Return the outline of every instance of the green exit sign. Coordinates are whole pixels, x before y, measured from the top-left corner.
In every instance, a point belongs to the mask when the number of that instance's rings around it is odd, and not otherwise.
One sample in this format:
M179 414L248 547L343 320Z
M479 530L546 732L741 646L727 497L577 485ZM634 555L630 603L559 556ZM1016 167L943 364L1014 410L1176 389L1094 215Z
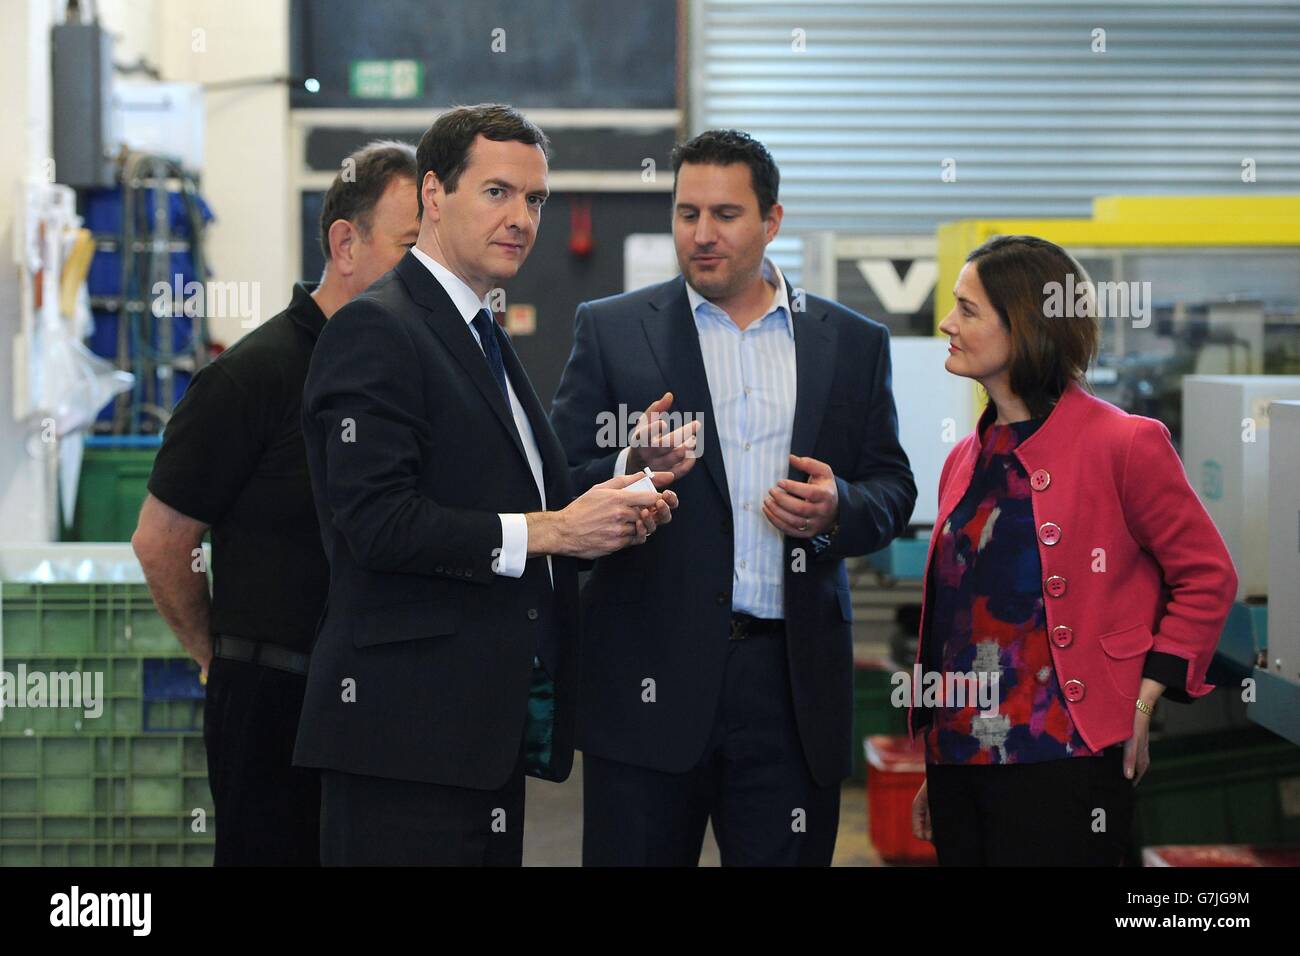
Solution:
M424 93L424 65L418 60L359 60L350 63L350 93L353 98L364 99L419 99Z

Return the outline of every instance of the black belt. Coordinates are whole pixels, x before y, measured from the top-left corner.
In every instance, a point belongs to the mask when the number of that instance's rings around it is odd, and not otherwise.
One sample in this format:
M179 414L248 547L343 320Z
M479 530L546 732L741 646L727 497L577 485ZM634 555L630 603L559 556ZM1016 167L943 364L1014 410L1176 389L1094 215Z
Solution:
M310 658L308 654L293 651L274 644L217 634L214 641L214 656L219 658L257 664L301 675L306 675Z
M764 619L740 612L732 612L730 624L729 640L743 640L753 636L783 635L785 631L785 622L781 619Z

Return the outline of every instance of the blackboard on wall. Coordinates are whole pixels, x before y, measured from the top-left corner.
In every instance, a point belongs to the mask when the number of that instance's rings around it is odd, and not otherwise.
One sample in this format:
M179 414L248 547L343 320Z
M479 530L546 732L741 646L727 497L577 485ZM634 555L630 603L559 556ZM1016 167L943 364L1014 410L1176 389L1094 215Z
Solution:
M677 0L635 0L386 0L382 3L347 0L292 0L290 11L291 69L294 76L319 80L319 93L309 93L299 81L290 88L292 108L338 108L445 107L486 101L505 102L524 108L607 109L676 109ZM412 98L354 97L351 70L362 61L416 61L419 65L419 93Z
M589 255L580 258L569 252L570 211L576 197L565 193L552 193L546 204L541 228L531 254L516 276L502 285L508 302L530 304L536 308L536 332L512 337L513 345L543 405L549 409L572 346L572 332L578 303L624 292L624 241L630 233L671 233L671 199L668 193L641 192L637 193L603 193L581 198L590 200L593 246ZM323 192L302 192L302 277L309 282L319 281L325 260L319 246L319 221Z

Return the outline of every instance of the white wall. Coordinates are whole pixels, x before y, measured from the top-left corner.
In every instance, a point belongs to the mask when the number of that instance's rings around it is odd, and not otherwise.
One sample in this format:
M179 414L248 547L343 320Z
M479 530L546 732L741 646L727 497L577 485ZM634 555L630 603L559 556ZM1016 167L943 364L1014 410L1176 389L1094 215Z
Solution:
M12 0L4 7L4 27L0 31L0 90L4 90L7 108L0 111L0 179L0 539L7 541L47 541L55 502L47 500L42 463L28 454L28 440L36 431L29 423L13 421L13 339L20 329L20 289L14 257L13 234L19 183L28 176L42 173L41 165L51 154L49 29L64 4L51 0Z

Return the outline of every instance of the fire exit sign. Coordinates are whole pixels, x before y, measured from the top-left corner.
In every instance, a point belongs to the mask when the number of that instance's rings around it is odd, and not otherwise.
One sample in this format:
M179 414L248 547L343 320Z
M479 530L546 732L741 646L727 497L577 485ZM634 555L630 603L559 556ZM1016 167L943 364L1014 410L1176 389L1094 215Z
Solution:
M424 66L419 60L359 60L351 62L349 87L351 96L358 99L380 99L395 100L420 98L424 91Z

